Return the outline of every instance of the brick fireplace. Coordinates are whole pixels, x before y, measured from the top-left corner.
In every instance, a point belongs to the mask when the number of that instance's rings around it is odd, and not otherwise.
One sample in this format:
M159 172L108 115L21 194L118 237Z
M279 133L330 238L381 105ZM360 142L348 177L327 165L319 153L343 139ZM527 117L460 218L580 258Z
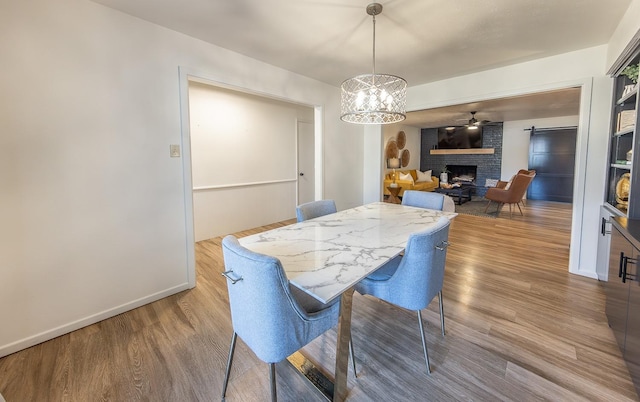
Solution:
M476 196L483 197L487 189L485 186L487 179L501 179L502 146L503 128L501 124L483 126L483 148L494 148L493 154L478 154L466 153L438 155L429 152L437 146L438 140L437 128L429 128L421 130L421 144L420 167L420 171L432 170L434 175L438 176L446 164L448 170L452 171L452 166L475 166L476 170L474 174L476 187ZM449 180L452 183L452 174ZM463 175L468 173L462 172Z

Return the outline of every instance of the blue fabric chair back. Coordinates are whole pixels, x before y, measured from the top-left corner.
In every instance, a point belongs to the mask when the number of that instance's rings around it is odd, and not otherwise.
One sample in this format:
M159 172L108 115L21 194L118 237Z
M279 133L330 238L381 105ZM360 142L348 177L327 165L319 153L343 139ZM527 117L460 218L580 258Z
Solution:
M241 246L235 237L227 236L222 240L222 245L225 267L229 276L237 280L234 284L229 278L227 284L232 321L234 330L263 362L274 363L281 361L332 327L337 324L340 302L314 313L307 312L291 293L290 285L280 262L277 258L253 252Z
M296 210L297 222L301 222L307 220L337 212L336 206L334 200L317 200L319 201L314 201L297 206Z
M391 261L377 272L356 285L356 290L362 294L370 294L384 300L410 310L421 310L427 307L433 298L442 290L443 285L446 253L447 248L443 246L448 240L450 221L445 217L441 217L436 225L424 231L412 234L408 240L404 255Z
M402 198L402 205L410 206L429 209L439 210L443 210L444 203L445 199L445 195L440 193L420 191L414 190L406 190Z

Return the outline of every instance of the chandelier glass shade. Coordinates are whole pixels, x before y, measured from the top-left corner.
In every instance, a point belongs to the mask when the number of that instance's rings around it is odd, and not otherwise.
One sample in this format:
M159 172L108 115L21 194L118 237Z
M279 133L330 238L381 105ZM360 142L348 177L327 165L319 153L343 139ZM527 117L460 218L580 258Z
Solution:
M407 84L405 80L397 76L385 74L364 74L349 79L343 82L341 88L341 120L348 122L362 124L387 124L401 121L405 119L406 99L406 92Z
M402 78L394 75L384 74L376 74L375 69L375 16L382 12L382 5L375 3L367 5L366 13L373 16L373 73L360 75L346 80L341 84L341 120L352 123L363 124L385 124L398 122L405 119L407 82Z

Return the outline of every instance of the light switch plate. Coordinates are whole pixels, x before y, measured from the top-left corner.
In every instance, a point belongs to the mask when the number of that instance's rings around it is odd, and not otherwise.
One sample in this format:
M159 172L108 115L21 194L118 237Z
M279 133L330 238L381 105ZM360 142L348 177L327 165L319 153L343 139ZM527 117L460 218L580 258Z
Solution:
M170 157L180 157L180 146L176 144L171 144L170 147Z

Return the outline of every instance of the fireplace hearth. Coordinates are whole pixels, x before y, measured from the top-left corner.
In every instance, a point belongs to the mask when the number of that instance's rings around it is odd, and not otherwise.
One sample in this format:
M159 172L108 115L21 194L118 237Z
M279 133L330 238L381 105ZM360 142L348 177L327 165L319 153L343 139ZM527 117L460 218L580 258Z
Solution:
M447 165L447 169L449 170L449 183L455 183L475 185L477 174L477 165Z

